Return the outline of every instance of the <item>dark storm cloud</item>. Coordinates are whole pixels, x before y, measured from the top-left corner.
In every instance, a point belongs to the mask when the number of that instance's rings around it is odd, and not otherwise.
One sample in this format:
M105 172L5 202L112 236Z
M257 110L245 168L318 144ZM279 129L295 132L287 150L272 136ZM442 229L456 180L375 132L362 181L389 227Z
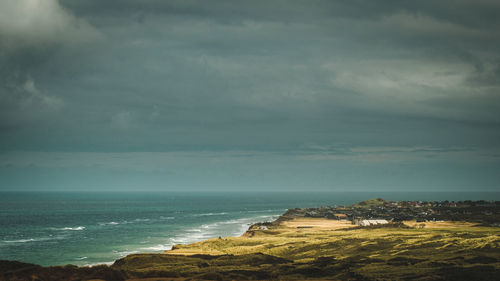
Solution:
M266 153L272 163L289 163L288 157L303 157L297 167L305 168L310 161L322 163L317 170L328 170L342 161L363 161L371 156L391 161L393 155L406 162L413 158L401 155L419 154L418 161L444 158L451 162L498 150L500 139L500 35L500 4L496 1L196 1L125 0L119 1L78 0L24 1L8 0L0 4L0 145L2 151L102 152L159 151L174 153L178 151L199 152L246 151L250 153ZM361 157L355 150L378 146L384 153L363 152ZM492 159L473 158L482 164ZM470 154L455 154L456 149ZM267 158L259 154L260 162Z
M41 33L25 27L25 36L32 41L18 43L21 47L4 54L4 107L17 108L37 100L31 111L46 107L50 100L58 104L58 114L70 117L65 120L46 120L56 127L55 134L68 130L94 136L96 146L111 144L115 134L125 136L124 148L153 145L153 141L136 140L136 132L147 133L151 139L162 139L158 145L180 144L221 147L245 142L252 135L251 144L258 147L282 145L284 140L291 140L296 145L306 142L349 142L366 144L361 139L376 141L380 134L358 134L377 120L380 133L397 129L405 131L405 124L416 124L421 128L436 127L437 123L427 118L443 119L453 123L468 121L486 123L499 121L492 110L482 108L497 107L496 82L498 46L494 29L500 21L494 15L498 4L493 1L426 2L402 1L266 1L61 1L61 7L55 2L42 10L61 19L52 23L41 16ZM6 124L25 119L31 113L15 111L3 119ZM91 52L79 51L81 42L96 41ZM4 42L15 41L16 32L4 32ZM91 32L103 34L103 40L88 39ZM54 34L57 28L62 29L62 39ZM62 28L59 21L65 21L69 28ZM45 120L33 113L38 123ZM424 145L434 142L425 137ZM82 125L75 129L72 122ZM49 114L46 118L58 118ZM403 121L391 121L397 117Z

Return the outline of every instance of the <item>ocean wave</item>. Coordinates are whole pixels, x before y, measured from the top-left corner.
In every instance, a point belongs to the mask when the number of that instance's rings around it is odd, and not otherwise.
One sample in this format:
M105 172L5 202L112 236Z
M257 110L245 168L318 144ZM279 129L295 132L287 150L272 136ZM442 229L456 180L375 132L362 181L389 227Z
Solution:
M17 240L5 240L1 242L10 243L23 243L37 241L34 239L21 239Z
M174 217L170 217L160 216L160 219L163 220L171 220L176 218Z
M216 224L220 224L224 225L229 224L237 224L249 221L248 219L243 218L241 219L234 219L220 222L214 223Z
M105 225L119 225L120 223L112 221L111 222L101 223L97 223L102 226Z
M260 216L257 218L265 219L269 219L269 221L272 221L278 218L280 216L278 215L263 215L265 216Z
M172 246L172 244L157 244L159 245L153 246L142 248L139 250L143 251L163 251L170 250Z
M120 257L124 257L131 254L139 253L141 251L137 250L129 250L121 251L113 250L113 253Z
M78 257L74 259L76 260L84 260L88 258L89 257L84 257L86 256L82 257Z
M111 225L119 225L132 224L145 222L154 221L156 221L148 218L136 218L138 219L130 220L125 220L117 222L118 221L104 222L99 222L98 224L102 226Z
M52 240L60 239L64 239L66 237L62 236L53 236L55 237L50 237L32 238L25 239L9 240L4 240L1 242L8 243L23 243L36 242Z
M61 230L65 230L78 231L83 230L86 228L83 226L79 226L77 227L66 227L59 229Z
M224 212L220 212L218 213L210 213L194 214L190 215L194 217L207 216L214 216L225 215L228 213Z
M175 236L169 239L172 244L185 244L197 242L221 236L241 236L248 228L253 223L276 219L279 215L264 215L260 216L233 219L206 224L200 226L195 228L187 229L181 234Z
M245 211L248 213L258 213L275 212L282 212L287 210L285 209L268 209L266 210L255 210ZM242 212L244 212L243 210Z
M171 244L187 244L191 243L196 242L195 238L190 236L184 236L186 237L178 236L176 237L168 239L173 243Z

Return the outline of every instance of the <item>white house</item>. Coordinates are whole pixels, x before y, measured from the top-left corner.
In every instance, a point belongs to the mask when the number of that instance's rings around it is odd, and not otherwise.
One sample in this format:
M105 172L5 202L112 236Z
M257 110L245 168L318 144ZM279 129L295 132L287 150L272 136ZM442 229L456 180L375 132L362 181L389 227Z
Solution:
M361 220L359 224L361 226L369 226L373 225L388 224L388 221L384 219L370 219L368 220Z

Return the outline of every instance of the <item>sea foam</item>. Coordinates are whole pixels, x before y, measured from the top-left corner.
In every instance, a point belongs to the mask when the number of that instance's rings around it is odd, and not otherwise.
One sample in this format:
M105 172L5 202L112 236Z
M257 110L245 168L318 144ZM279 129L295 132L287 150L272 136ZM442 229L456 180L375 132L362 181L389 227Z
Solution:
M17 240L5 240L1 242L10 243L23 243L37 241L34 239L21 239Z
M228 213L224 212L219 212L217 213L208 213L196 214L190 215L194 217L209 216L216 216L225 215Z
M98 224L102 226L105 225L119 225L120 223L112 221L111 222L101 223Z
M173 244L187 244L201 241L212 238L215 238L219 236L240 236L245 232L252 223L277 219L278 215L263 215L261 216L256 216L244 218L233 219L200 225L199 227L187 229L182 233L168 239Z
M1 242L8 243L24 243L35 242L53 240L59 239L63 239L66 237L62 236L56 236L54 237L50 237L32 238L25 239L11 240L4 240Z
M86 228L83 226L79 226L77 227L67 227L61 228L61 230L65 230L76 231L83 230Z

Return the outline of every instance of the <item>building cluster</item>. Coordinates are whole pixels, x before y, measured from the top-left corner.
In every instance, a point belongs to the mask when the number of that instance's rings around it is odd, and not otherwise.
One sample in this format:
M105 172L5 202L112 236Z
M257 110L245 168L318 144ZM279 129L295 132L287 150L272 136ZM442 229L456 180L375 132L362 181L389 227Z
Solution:
M378 199L369 203L362 202L351 206L322 207L318 208L292 209L288 210L285 216L306 217L313 217L352 221L354 224L366 225L381 224L368 221L381 220L388 222L399 222L409 220L416 220L417 222L450 220L455 221L471 221L484 223L490 225L498 225L500 222L500 201L435 201L431 202L423 201L396 201L390 202L380 199ZM360 223L365 220L363 224Z

